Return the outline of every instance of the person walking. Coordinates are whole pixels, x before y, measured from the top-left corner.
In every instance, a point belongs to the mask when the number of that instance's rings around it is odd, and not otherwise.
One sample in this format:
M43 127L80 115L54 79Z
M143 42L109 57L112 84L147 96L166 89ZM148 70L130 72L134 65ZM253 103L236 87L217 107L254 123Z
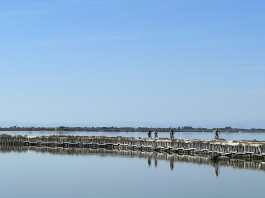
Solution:
M148 134L148 138L151 138L151 133L153 132L149 131Z
M170 133L170 139L174 139L174 133L175 133L171 128Z
M158 131L156 129L154 133L155 133L155 138L158 138Z
M219 139L219 135L220 133L218 129L218 127L215 131L215 139Z

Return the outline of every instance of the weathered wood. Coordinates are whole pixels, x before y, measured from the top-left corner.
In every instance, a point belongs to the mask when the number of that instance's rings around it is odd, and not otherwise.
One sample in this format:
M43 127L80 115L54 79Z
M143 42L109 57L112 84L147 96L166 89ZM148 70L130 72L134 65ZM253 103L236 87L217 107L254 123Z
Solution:
M265 142L238 141L238 142L227 141L223 140L219 141L182 140L158 139L127 138L90 137L80 136L73 137L63 136L53 136L31 137L20 137L13 136L6 138L0 137L0 145L18 146L35 147L51 147L55 148L59 147L64 148L86 148L99 149L97 148L111 149L143 151L150 151L173 153L184 155L215 156L228 158L232 159L257 160L265 161Z

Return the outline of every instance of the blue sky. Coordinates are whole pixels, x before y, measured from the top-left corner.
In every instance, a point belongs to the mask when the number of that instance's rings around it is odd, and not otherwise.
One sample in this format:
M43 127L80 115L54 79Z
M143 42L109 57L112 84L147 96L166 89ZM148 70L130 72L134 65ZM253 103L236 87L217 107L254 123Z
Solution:
M0 4L0 112L0 120L17 120L22 122L39 123L104 123L108 124L119 123L181 123L189 121L222 121L231 122L265 120L265 110L265 28L264 24L265 14L265 2L261 0L252 1L248 0L118 0L15 0L11 1L3 0Z

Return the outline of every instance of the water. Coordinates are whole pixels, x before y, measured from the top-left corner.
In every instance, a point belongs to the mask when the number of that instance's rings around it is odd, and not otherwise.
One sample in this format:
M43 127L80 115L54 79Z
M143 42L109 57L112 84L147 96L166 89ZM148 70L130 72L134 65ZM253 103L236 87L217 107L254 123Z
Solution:
M24 147L13 148L8 147L4 148L0 148L0 159L1 163L0 176L0 182L1 196L7 198L48 198L56 198L61 197L68 198L76 197L83 198L88 197L103 198L107 197L111 198L160 197L199 197L208 198L235 197L261 197L264 193L265 171L265 165L261 163L252 165L258 169L242 169L242 162L226 162L229 164L213 164L207 158L190 156L186 156L168 155L160 153L145 153L134 151L119 151L76 149L46 149L39 148L28 150Z
M119 136L128 137L140 137L145 138L147 137L147 133L143 132L83 132L71 131L67 132L47 131L0 131L0 134L20 135L37 136L63 135L86 136L100 136L115 137ZM253 140L255 139L261 141L265 141L265 133L251 132L246 133L246 132L242 133L244 132L233 133L225 132L220 134L220 138L223 138L229 140ZM180 139L191 139L210 140L214 139L214 133L206 132L176 132L175 134L175 138ZM163 132L161 132L157 135L162 138L169 138L169 133ZM154 134L151 135L154 137Z

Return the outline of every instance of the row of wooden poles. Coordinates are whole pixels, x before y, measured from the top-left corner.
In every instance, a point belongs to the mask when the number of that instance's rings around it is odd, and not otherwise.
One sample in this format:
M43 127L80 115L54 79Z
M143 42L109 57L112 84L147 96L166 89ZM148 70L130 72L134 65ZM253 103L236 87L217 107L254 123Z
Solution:
M265 161L265 149L264 145L260 144L229 144L217 142L205 141L192 140L188 141L178 140L137 139L134 138L130 139L108 138L100 138L78 137L41 137L28 138L22 137L4 138L0 138L0 144L3 145L24 146L33 147L52 147L75 148L91 148L96 149L101 148L110 149L133 150L147 151L151 152L152 151L191 155L212 156L218 156L219 159L244 159L248 160L252 159Z

